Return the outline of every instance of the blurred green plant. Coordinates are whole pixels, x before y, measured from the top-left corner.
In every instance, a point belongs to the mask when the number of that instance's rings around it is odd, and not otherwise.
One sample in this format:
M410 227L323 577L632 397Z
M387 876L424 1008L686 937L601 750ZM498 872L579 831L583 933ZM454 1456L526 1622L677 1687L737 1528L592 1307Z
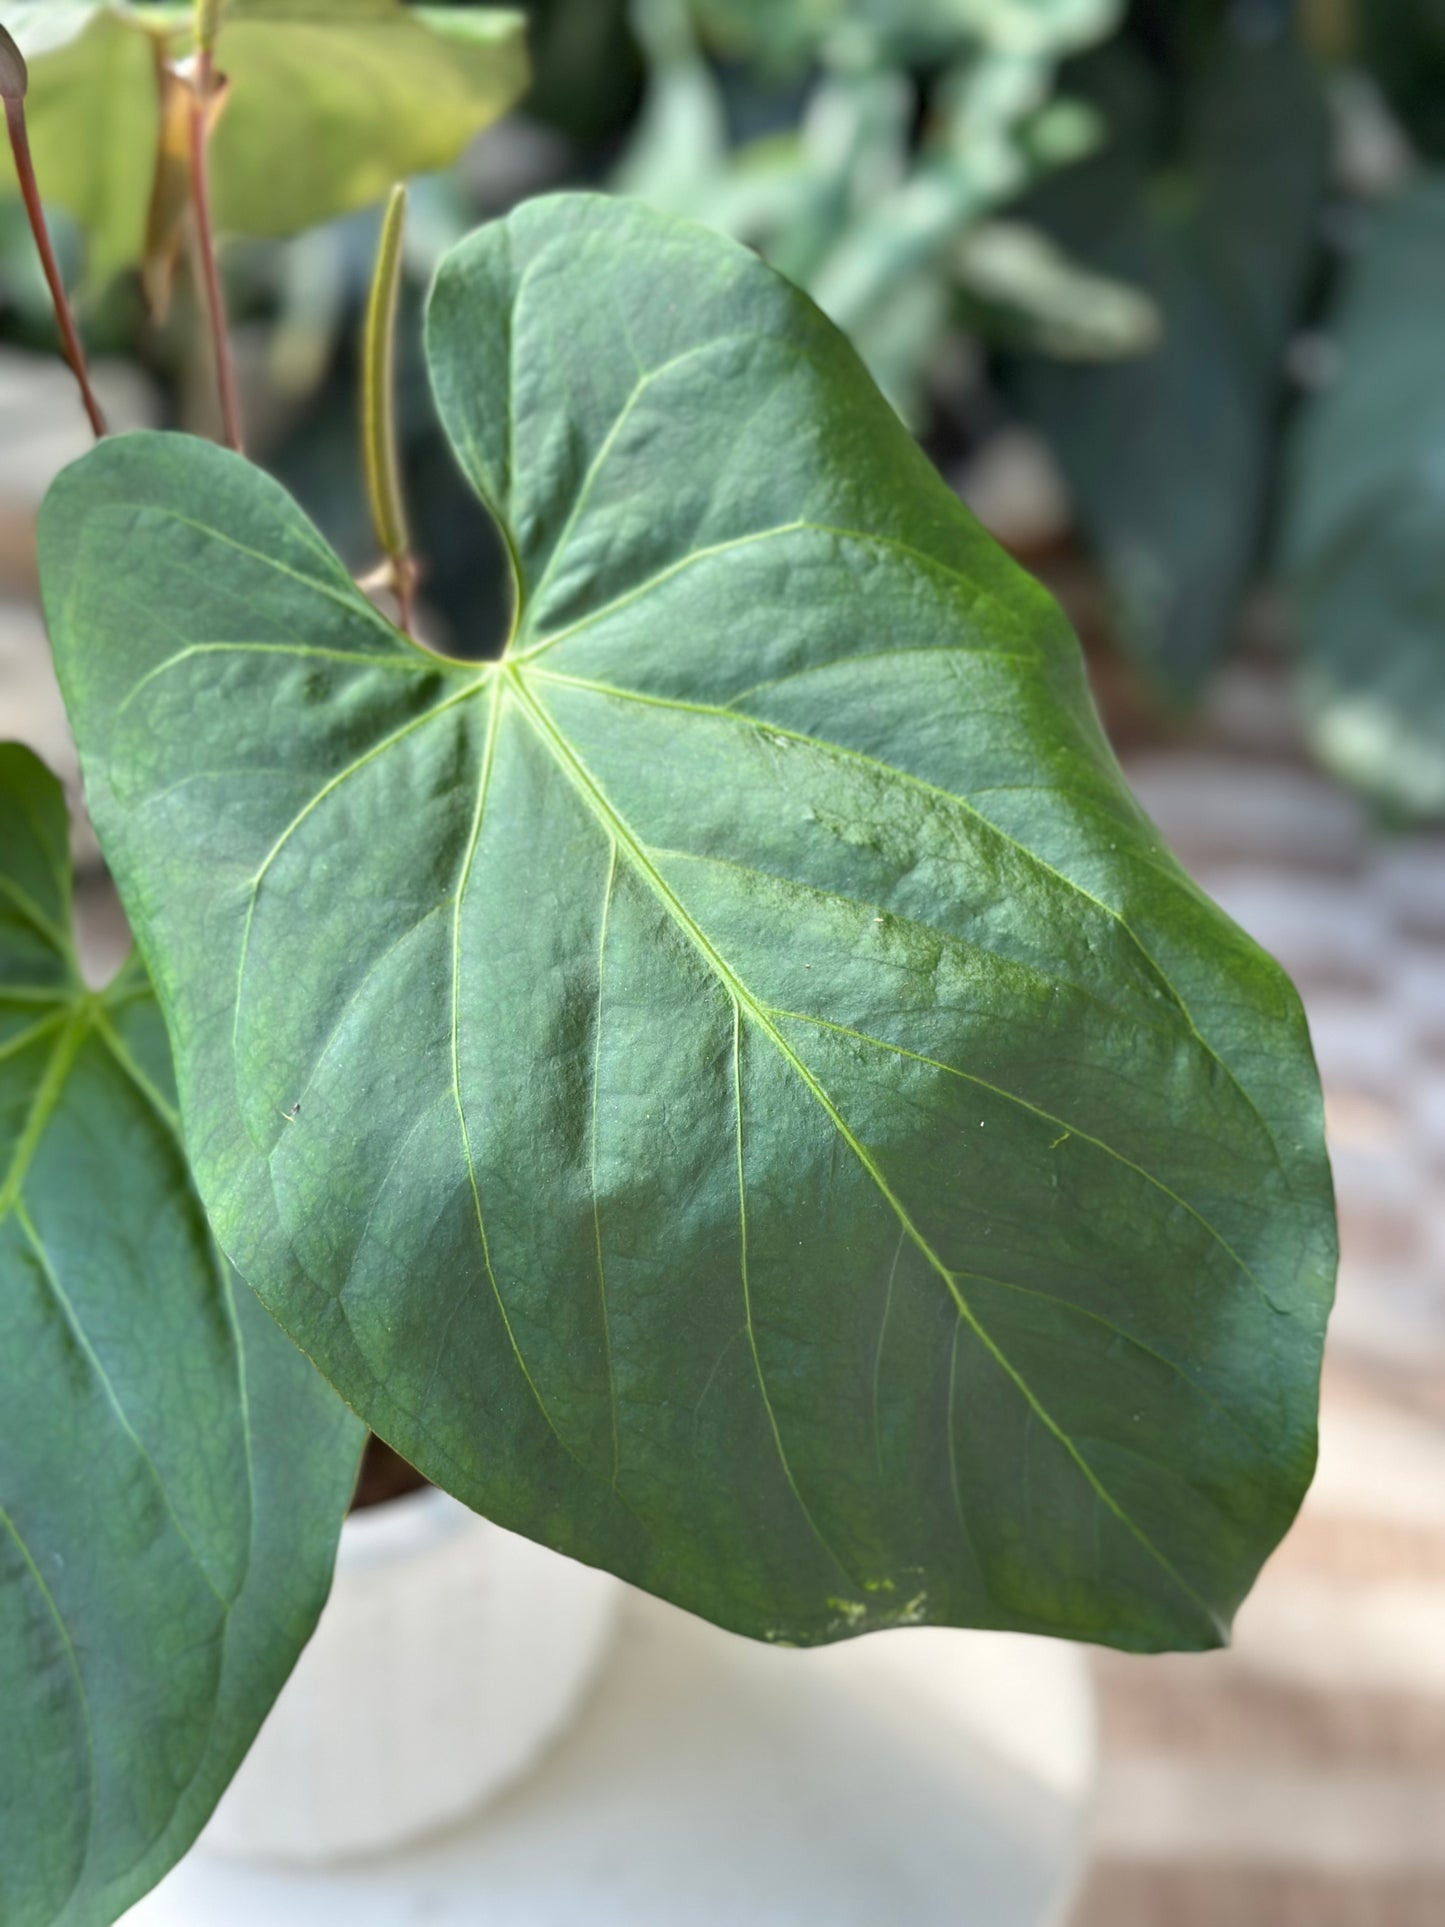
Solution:
M481 8L406 7L398 0L232 0L223 13L215 59L231 83L212 141L215 217L220 232L264 236L291 235L382 197L396 179L450 165L471 139L510 107L524 91L528 73L522 14ZM31 64L30 127L36 165L48 197L79 221L87 240L89 280L94 284L175 246L175 221L186 202L185 182L173 183L185 153L171 109L170 61L187 46L194 9L188 4L146 5L132 0L23 0L6 8L6 23ZM0 192L15 191L7 175Z
M1284 351L1303 314L1318 243L1317 222L1327 187L1328 131L1322 90L1284 13L1216 8L1178 9L1166 23L1173 38L1151 31L1151 8L1135 9L1128 35L1070 72L1067 82L1091 102L1109 134L1098 155L1046 185L1028 207L1060 243L1095 269L1149 291L1164 316L1164 334L1152 353L1090 372L1031 358L1012 369L1012 387L1026 414L1047 436L1071 485L1077 517L1110 588L1117 640L1169 698L1196 696L1233 640L1245 595L1257 575L1266 533L1287 384Z
M619 133L635 113L643 84L642 60L628 28L629 0L527 0L526 9L533 82L525 103L528 117L552 126L580 147Z
M1293 440L1283 541L1284 565L1297 607L1307 715L1322 760L1391 810L1411 815L1445 814L1445 324L1445 173L1431 170L1384 207L1345 279L1328 322L1339 361L1339 375L1302 411Z
M778 66L805 64L823 55L859 55L905 61L954 58L961 46L971 42L1006 58L1054 60L1063 52L1090 44L1116 26L1122 0L691 0L699 22L719 46L732 54L762 59Z
M636 0L633 25L652 65L652 84L637 135L615 181L618 188L742 238L809 293L850 336L899 412L916 425L923 417L931 372L965 316L1053 351L1084 359L1139 352L1155 338L1153 305L1105 278L1077 271L1061 252L1017 228L987 221L1045 172L1081 157L1098 137L1094 116L1053 93L1063 55L1107 35L1118 22L1117 0L1082 0L1055 6L944 0L910 6L844 5L841 0L762 7L729 0ZM739 116L708 47L756 64L731 80L753 96ZM781 106L786 123L778 130L735 139L733 122L765 120ZM769 98L767 76L791 70L804 82Z

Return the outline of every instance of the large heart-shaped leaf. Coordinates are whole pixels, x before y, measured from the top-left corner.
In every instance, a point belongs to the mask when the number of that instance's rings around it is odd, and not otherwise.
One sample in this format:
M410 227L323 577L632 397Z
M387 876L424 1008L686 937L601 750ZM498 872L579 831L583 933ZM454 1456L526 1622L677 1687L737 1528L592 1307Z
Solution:
M379 199L396 179L449 166L472 138L516 102L528 78L523 15L495 8L406 6L399 0L228 0L217 55L232 84L213 142L212 186L217 224L228 233L286 236ZM158 62L185 53L194 36L191 4L140 5L118 0L24 0L6 11L6 23L32 62L28 108L36 167L43 193L78 219L88 233L90 274L98 281L137 262L141 255L161 133ZM0 171L0 192L16 192L13 176Z
M71 949L66 810L59 786L27 749L0 745L0 1603L0 1915L7 1927L112 1921L188 1848L233 1773L313 1626L329 1585L336 1540L354 1476L362 1429L216 1253L176 1135L165 1032L143 968L133 961L102 994L85 990Z
M99 831L148 948L174 1037L197 1176L223 1242L263 1298L368 1420L430 1475L494 1517L748 1633L809 1642L906 1620L1010 1626L1146 1647L1211 1644L1294 1511L1313 1466L1317 1366L1335 1249L1316 1082L1299 1007L1285 979L1180 874L1118 779L1064 622L945 490L829 322L746 250L686 223L587 196L531 203L448 258L430 308L430 358L444 421L516 560L516 623L500 664L430 658L377 616L288 497L242 461L197 442L153 435L109 442L61 478L42 516L46 600Z

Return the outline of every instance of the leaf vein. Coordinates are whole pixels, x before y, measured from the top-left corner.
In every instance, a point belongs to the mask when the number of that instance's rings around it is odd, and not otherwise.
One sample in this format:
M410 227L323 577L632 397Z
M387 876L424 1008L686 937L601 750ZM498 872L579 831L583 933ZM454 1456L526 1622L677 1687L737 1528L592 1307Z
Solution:
M1104 1485L1070 1435L1043 1406L1033 1390L976 1317L955 1276L915 1224L870 1153L853 1132L827 1092L705 935L648 857L644 847L515 668L509 666L508 677L526 714L584 800L627 852L638 871L722 981L736 1003L743 1006L819 1104L921 1254L944 1283L964 1319L1027 1406L1059 1442L1087 1484L1218 1633L1222 1631L1220 1619Z
M863 764L960 808L1035 867L1100 911L1123 932L1178 1010L1195 1041L1231 1083L1264 1132L1277 1167L1284 1176L1284 1166L1273 1129L1237 1075L1199 1029L1181 993L1121 911L1057 868L1038 852L1011 835L967 798L863 752L734 710L713 705L684 702L551 671L531 671L538 678L586 689L624 701L702 714L783 737L827 755Z

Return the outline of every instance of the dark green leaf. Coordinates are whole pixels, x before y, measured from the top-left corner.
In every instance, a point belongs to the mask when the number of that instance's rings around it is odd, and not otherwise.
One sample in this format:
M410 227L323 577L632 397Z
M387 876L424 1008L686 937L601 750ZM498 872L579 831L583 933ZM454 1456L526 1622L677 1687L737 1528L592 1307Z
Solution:
M134 960L103 994L85 991L71 950L66 811L58 784L26 749L0 745L0 1608L0 1698L6 1726L0 1753L0 1918L10 1927L111 1922L182 1855L212 1811L309 1634L325 1596L361 1441L360 1427L215 1252L175 1129L166 1038L144 971Z
M1284 544L1286 566L1298 608L1308 709L1317 745L1328 764L1391 807L1415 815L1445 813L1445 332L1445 174L1423 178L1380 215L1368 243L1350 268L1332 324L1340 357L1340 377L1302 414L1292 451Z
M157 968L202 1189L224 1244L289 1329L378 1430L430 1475L499 1520L750 1634L807 1643L901 1622L982 1623L1146 1647L1212 1645L1298 1503L1313 1466L1316 1378L1335 1247L1316 1081L1297 1003L1284 977L1184 880L1129 797L1098 731L1075 644L1053 605L980 532L910 441L836 329L750 253L701 229L613 201L534 201L448 258L431 304L430 353L441 411L467 472L504 527L519 571L515 629L500 667L428 658L376 615L283 491L235 458L195 441L147 436L109 442L60 481L42 517L47 606L101 836Z
M1315 220L1326 180L1326 125L1319 90L1294 39L1285 31L1256 39L1238 9L1201 64L1166 85L1127 46L1108 50L1078 79L1113 131L1104 153L1045 188L1036 211L1057 238L1092 267L1147 291L1164 315L1165 338L1153 353L1101 370L1029 361L1018 369L1019 397L1055 447L1072 487L1079 521L1109 580L1123 645L1170 696L1195 696L1227 646L1257 562L1270 495L1284 383L1283 359L1313 257Z
M990 0L982 6L978 0L690 0L694 10L724 48L785 64L796 63L829 45L850 50L862 45L905 57L947 57L968 44L981 44L1018 58L1057 57L1096 40L1117 25L1123 0Z
M1415 143L1434 160L1445 159L1445 0L1354 0L1356 53L1374 73Z

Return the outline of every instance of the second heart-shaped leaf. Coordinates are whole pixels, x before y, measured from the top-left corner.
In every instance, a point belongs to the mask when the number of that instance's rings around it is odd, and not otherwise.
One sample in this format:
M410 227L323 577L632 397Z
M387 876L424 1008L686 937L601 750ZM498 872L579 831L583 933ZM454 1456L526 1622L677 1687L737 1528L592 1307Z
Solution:
M363 1437L362 1428L223 1262L191 1185L175 1123L166 1038L143 966L133 957L104 992L86 990L72 940L67 816L60 785L28 750L0 745L0 1563L0 1919L9 1927L101 1927L119 1916L188 1850L232 1776L312 1630L326 1594Z

